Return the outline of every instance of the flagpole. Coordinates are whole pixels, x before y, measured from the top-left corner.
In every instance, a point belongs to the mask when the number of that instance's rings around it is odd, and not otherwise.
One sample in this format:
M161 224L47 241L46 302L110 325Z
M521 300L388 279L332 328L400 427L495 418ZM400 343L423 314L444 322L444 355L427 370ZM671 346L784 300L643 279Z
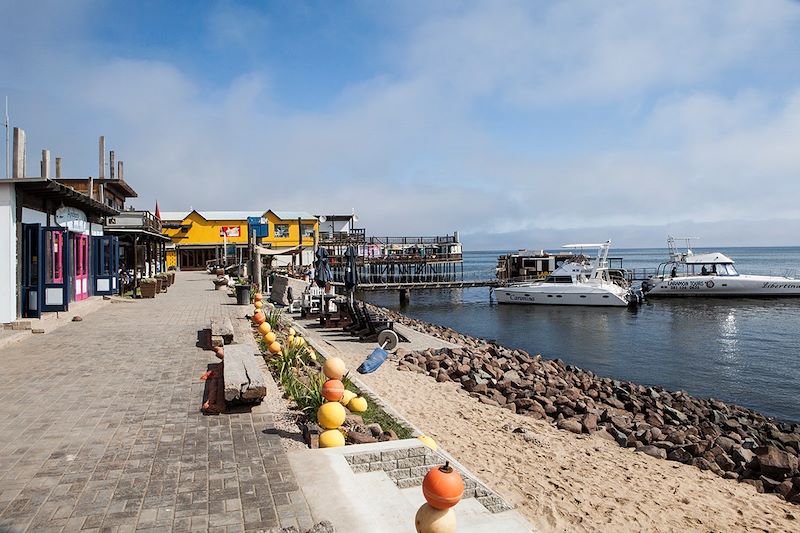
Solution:
M5 129L5 175L6 179L10 179L10 161L9 157L10 153L10 145L9 126L10 128L8 109L8 97L6 94L5 99L5 123L4 121Z

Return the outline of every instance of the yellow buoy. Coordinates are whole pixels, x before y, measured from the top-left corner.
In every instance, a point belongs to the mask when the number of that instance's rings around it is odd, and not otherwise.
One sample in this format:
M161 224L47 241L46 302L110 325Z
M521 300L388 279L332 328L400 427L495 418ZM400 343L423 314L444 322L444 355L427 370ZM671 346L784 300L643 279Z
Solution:
M368 405L366 399L360 396L356 396L348 402L347 407L350 411L357 413L363 412L367 410Z
M319 448L327 448L340 447L345 445L345 438L341 431L337 429L330 429L319 434Z
M264 341L268 344L270 344L276 341L276 336L274 332L270 331L263 335L263 337Z
M454 533L456 530L456 520L453 508L449 508L445 510L436 509L425 503L419 509L415 518L415 525L417 533Z
M255 301L254 303L254 307L257 309L261 309L263 307L263 303L260 301Z
M350 401L357 396L356 395L355 393L349 390L345 390L342 399L338 401L342 404L342 405L347 406Z
M326 429L336 429L344 423L346 416L346 412L343 406L338 402L326 402L318 409L317 418L319 425Z
M426 435L421 435L417 437L423 444L431 449L431 450L436 451L438 450L438 446L436 442L430 437Z
M295 332L294 328L290 327L288 331L288 335L291 336L295 336L296 334L296 330Z
M343 360L337 357L333 357L326 360L323 366L323 371L326 376L331 379L337 379L341 380L346 372L346 366Z
M260 334L265 335L271 332L271 327L269 323L267 322L263 322L263 323L259 325L258 330Z
M294 346L295 337L291 335L290 334L287 338L286 343L288 347L290 347Z
M269 345L269 351L274 354L281 352L282 348L280 344L276 340Z

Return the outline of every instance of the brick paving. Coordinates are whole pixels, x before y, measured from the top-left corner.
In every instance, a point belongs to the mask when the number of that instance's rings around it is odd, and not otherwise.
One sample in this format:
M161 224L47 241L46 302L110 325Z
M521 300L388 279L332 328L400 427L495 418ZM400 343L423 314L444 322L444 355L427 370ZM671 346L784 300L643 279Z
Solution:
M216 358L196 346L198 330L207 327L211 314L227 313L238 318L246 311L223 291L214 291L206 273L179 273L177 283L153 300L108 305L49 334L33 336L0 351L0 531L220 531L273 531L293 525L302 529L312 527L310 511L296 483L268 411L262 406L240 413L206 417L200 413L205 387L198 377Z

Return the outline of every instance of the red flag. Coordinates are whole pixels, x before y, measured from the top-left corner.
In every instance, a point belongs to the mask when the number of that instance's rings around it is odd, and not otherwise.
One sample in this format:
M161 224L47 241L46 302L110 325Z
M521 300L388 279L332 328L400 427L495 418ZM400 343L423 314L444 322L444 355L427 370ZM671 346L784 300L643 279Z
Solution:
M157 199L156 201L155 208L155 217L160 220L160 211Z

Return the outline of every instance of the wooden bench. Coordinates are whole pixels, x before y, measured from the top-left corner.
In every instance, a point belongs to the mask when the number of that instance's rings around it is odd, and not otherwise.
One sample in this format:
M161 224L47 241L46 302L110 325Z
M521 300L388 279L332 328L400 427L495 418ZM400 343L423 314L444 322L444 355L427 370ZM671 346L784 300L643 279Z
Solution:
M210 323L210 328L207 330L208 340L207 346L211 348L218 346L228 345L233 342L234 332L233 325L229 317L216 316L211 318Z
M224 397L226 401L259 402L266 396L266 382L260 367L253 347L246 344L229 344L225 349L223 365L224 383Z

